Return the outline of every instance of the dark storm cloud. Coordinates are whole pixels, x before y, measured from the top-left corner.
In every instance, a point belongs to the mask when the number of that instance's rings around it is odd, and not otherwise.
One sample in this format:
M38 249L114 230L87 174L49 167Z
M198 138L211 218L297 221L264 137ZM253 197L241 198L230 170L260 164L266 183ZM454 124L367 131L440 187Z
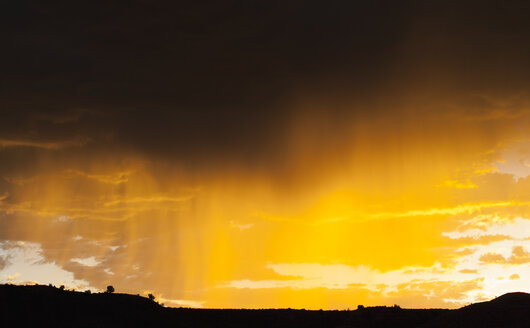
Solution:
M349 62L347 69L366 80L374 69L368 67L390 48L385 31L395 35L393 27L400 22L372 21L383 8L370 2L351 4L339 3L325 6L309 2L293 2L289 4L272 4L268 2L215 2L210 4L191 2L105 2L47 3L24 1L6 5L2 19L7 29L4 36L5 50L3 54L4 69L2 94L5 132L19 137L32 127L44 134L32 137L55 140L61 132L68 139L76 134L68 128L83 132L83 124L110 133L119 141L146 150L165 152L191 151L197 148L202 151L228 150L233 147L234 153L267 146L270 133L281 133L288 115L283 115L290 90L296 85L332 70L336 73L340 63ZM108 114L95 120L80 120L71 111L78 114L80 110L97 110ZM53 126L73 119L79 124L71 128ZM395 12L389 17L399 21L403 13Z
M499 93L519 92L527 87L530 29L525 15L528 4L501 2L487 5L483 2L425 1L218 1L208 2L186 1L52 1L9 1L1 10L3 48L0 99L2 114L0 139L4 140L4 147L25 146L31 152L53 149L91 147L96 151L108 146L194 163L220 161L220 156L242 163L279 160L285 133L293 119L292 104L297 99L320 94L352 100L355 105L347 110L357 115L392 115L391 110L376 111L367 104L377 101L394 105L405 94L417 93L426 98L442 95L455 98L456 102L469 102L468 96L495 90ZM330 106L330 116L344 117L340 114Z

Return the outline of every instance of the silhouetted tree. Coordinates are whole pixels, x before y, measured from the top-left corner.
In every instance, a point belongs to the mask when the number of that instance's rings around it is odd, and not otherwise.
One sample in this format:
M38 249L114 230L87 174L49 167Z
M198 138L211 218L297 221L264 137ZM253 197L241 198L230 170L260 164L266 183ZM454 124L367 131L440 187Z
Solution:
M148 298L153 301L155 300L155 296L154 295L150 293L149 295L148 293Z
M107 289L106 292L109 293L113 293L115 290L113 286L109 285L108 287L107 285Z
M65 290L65 286L63 285L62 285L58 288L63 291Z
M358 305L357 309L359 310L363 310L365 308L364 305Z

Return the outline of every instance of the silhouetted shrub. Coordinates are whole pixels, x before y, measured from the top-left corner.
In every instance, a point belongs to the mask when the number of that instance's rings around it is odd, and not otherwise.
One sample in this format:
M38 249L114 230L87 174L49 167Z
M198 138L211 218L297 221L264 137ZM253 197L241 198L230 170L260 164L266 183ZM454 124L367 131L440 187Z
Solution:
M86 295L87 294L91 294L91 290L85 290Z
M115 290L113 286L109 285L108 287L107 285L107 289L106 292L109 293L113 293Z
M358 305L357 309L359 310L363 310L365 308L364 305Z
M58 288L63 291L65 290L65 286L63 285L62 285Z
M153 301L155 300L155 296L153 294L149 293L148 296L149 299Z

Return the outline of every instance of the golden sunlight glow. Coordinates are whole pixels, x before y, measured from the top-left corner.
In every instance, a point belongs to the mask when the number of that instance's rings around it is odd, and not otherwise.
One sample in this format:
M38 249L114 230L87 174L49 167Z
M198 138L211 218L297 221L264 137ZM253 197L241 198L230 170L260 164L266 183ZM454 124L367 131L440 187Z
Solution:
M329 141L317 133L318 119L294 127L288 163L289 179L273 178L264 172L224 168L215 173L191 178L181 170L143 157L131 157L125 162L108 158L95 158L83 163L74 161L65 169L57 169L44 159L38 172L4 178L12 187L0 196L0 209L12 219L9 227L10 240L30 241L27 245L3 243L2 248L18 261L1 269L5 281L16 282L35 280L35 272L42 272L44 263L50 263L49 274L36 275L42 284L51 281L86 288L102 289L108 284L114 284L120 291L152 293L169 305L201 307L245 307L350 308L360 304L397 304L419 307L453 307L529 286L530 184L519 163L525 155L510 148L526 146L507 129L500 149L494 148L497 143L480 143L478 127L451 124L455 137L435 147L430 147L438 130L450 122L436 121L421 139L413 128L400 133L400 141L384 143L376 136L386 129L387 122L367 122L330 149L324 144ZM31 264L17 251L25 246L35 259ZM3 141L3 147L15 147L23 144ZM47 148L51 145L29 145Z
M455 308L516 291L530 292L530 24L527 3L450 1L104 1L64 1L55 6L34 0L2 6L2 18L9 27L2 41L2 62L8 66L0 73L0 283L38 283L104 292L109 284L119 293L152 295L166 305L211 308L260 308L353 309L360 305L395 305L418 308Z

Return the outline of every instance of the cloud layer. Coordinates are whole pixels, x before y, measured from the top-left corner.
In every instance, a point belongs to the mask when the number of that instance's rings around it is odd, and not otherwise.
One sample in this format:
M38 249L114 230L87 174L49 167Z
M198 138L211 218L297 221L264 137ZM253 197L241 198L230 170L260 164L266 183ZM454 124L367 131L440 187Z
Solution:
M529 153L530 93L528 3L512 1L486 5L482 2L366 1L325 3L317 1L255 2L134 1L97 4L91 1L45 4L38 1L18 1L1 10L0 20L4 23L0 99L0 270L4 281L58 283L101 290L111 283L120 291L135 293L149 291L171 304L213 307L271 307L348 308L360 303L417 306L458 306L509 291L527 289L530 187Z

